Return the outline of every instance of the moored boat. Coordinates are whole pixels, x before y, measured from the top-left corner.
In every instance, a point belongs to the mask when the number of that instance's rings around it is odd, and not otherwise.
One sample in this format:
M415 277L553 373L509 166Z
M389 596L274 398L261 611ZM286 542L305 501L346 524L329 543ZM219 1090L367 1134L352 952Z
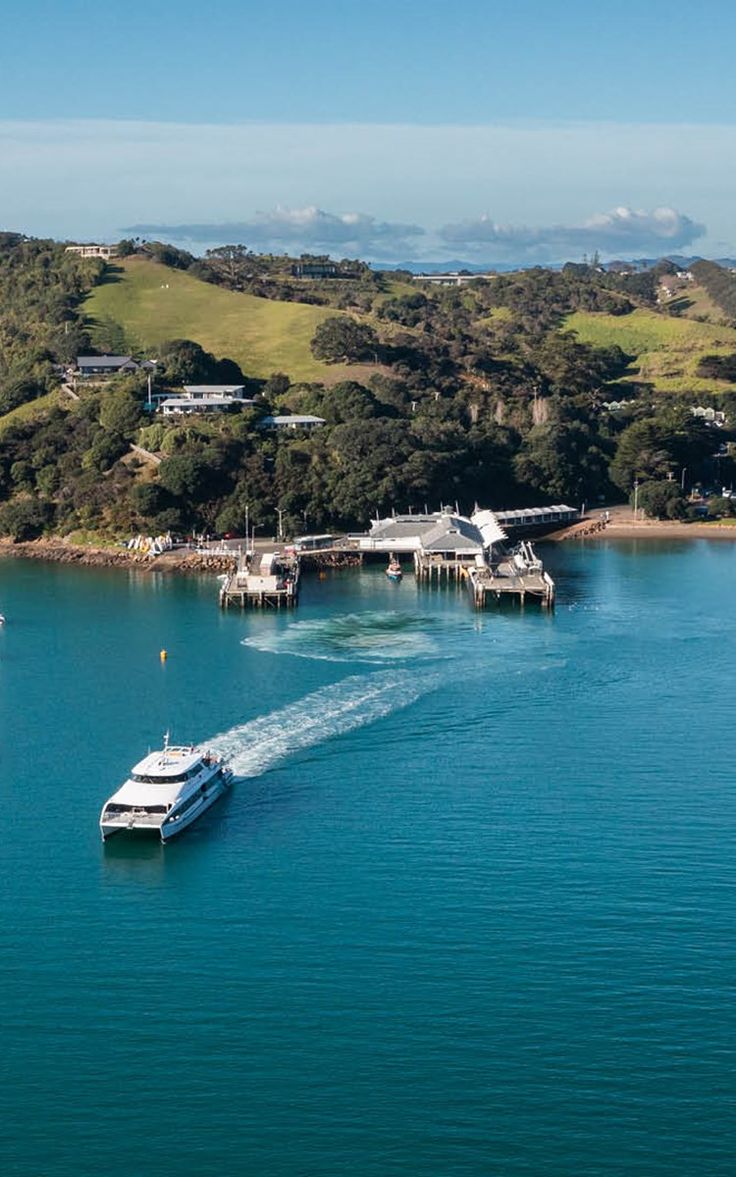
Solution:
M386 574L389 580L396 581L401 581L403 574L401 565L397 558L392 553L386 570Z
M207 810L231 784L232 773L222 758L209 751L192 746L170 746L167 732L162 750L151 753L133 767L130 777L108 800L102 808L99 824L103 841L121 831L158 834L162 842L166 842L183 831Z

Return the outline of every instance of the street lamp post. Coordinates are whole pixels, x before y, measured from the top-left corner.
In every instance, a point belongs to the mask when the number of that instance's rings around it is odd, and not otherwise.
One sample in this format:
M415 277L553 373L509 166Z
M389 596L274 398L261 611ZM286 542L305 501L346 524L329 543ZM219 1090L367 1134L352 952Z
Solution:
M277 513L278 517L278 529L277 538L280 543L283 539L283 530L282 521L284 510L277 507L275 509Z
M684 494L685 486L685 476L687 471L687 467L683 467L682 471L681 480L681 488Z
M638 495L639 481L637 477L634 482L634 516L635 522L638 518Z

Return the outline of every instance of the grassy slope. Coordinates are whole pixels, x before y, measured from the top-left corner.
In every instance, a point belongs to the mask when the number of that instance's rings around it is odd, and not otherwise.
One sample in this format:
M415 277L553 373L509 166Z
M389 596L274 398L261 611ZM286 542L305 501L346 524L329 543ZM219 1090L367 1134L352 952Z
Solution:
M224 290L181 272L141 259L127 259L114 279L94 289L84 305L94 337L94 321L112 320L123 326L129 346L151 349L172 338L191 338L219 358L226 356L237 360L246 375L263 378L275 371L285 371L294 381L323 381L332 385L341 379L363 379L375 369L370 365L326 365L312 358L309 345L316 328L325 318L340 313L330 308L274 301Z
M57 391L53 391L14 409L0 417L0 435L12 425L35 419L40 416L46 411L59 403L59 395Z
M691 319L703 319L710 323L717 325L728 325L728 318L712 299L701 285L694 283L689 283L684 290L665 305L672 307L679 307L684 316Z
M584 312L578 312L567 317L564 327L575 332L580 340L598 346L618 345L626 352L634 356L639 379L651 382L661 392L716 392L734 388L725 382L697 377L695 371L699 358L706 354L726 354L736 351L736 329L697 322L690 319L674 318L651 311L640 309L623 316Z

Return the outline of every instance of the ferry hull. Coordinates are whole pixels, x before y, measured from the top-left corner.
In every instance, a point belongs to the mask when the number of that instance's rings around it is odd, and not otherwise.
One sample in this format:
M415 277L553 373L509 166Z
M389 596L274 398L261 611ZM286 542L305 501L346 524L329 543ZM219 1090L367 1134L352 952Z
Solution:
M230 786L232 777L228 774L219 777L197 803L193 805L179 817L168 821L164 818L158 821L146 820L145 817L135 816L117 821L100 821L101 841L106 842L114 834L123 833L144 836L156 835L162 843L171 841L190 826L225 793Z
M161 841L165 843L171 841L191 825L225 793L230 785L230 780L222 780L215 785L202 799L198 804L193 806L180 818L162 825L160 832Z

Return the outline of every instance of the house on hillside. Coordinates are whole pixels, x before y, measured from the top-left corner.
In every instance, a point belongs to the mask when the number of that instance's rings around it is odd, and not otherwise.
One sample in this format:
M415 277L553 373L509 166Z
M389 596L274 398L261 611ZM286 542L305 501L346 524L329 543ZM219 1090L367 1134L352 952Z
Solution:
M326 420L316 415L293 415L264 416L259 423L259 428L277 430L301 430L308 431L326 424Z
M149 369L153 367L153 361L138 362L132 356L108 355L101 356L78 356L76 360L76 369L75 373L80 379L99 378L108 377L120 373L129 373L137 371L142 368Z
M189 385L183 386L183 393L190 398L206 399L212 397L228 397L241 401L245 401L245 386L232 384L208 384L204 385Z
M245 398L245 385L190 385L184 387L178 396L172 397L167 395L159 396L159 409L164 416L198 414L224 411L235 406L250 407L256 404L255 400Z
M716 409L710 406L691 406L691 413L702 420L707 424L721 428L725 426L727 422L727 418L725 412Z
M305 278L315 280L336 278L338 275L339 269L337 263L327 262L297 262L291 268L292 276L299 278Z
M412 275L412 281L431 285L461 287L469 284L479 279L488 280L496 277L495 273L490 272L478 273L456 272L447 272L445 273L425 274L421 273Z
M70 245L66 247L65 252L74 253L83 258L99 258L106 261L118 256L118 245L85 244L83 245Z

